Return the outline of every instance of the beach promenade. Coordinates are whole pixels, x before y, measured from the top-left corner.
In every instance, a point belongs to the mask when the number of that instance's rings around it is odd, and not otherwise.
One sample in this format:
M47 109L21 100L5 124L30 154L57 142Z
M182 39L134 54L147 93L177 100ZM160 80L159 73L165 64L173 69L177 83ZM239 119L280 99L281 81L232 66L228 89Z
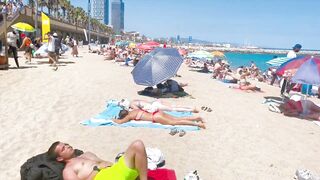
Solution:
M262 103L265 96L271 96L278 97L280 89L263 83L258 84L265 93L248 93L233 89L222 83L212 79L206 74L192 72L183 64L178 74L182 76L174 79L190 84L183 89L195 98L188 97L162 100L181 105L190 105L198 107L205 106L211 107L214 111L210 112L200 111L199 115L203 117L206 122L207 129L194 132L188 132L184 137L170 136L168 130L139 128L99 127L85 127L80 122L90 118L103 111L107 100L123 98L153 100L155 99L139 96L136 92L145 88L135 84L130 73L133 68L121 66L111 62L103 61L103 56L87 53L87 47L79 48L79 58L72 57L69 52L60 59L60 66L58 71L53 71L47 63L48 59L33 59L33 65L24 65L24 57L20 57L22 69L15 69L14 59L9 60L10 67L9 71L0 71L0 133L1 137L0 146L0 179L15 180L20 179L20 166L29 158L35 155L46 151L52 142L59 140L67 142L77 148L94 152L101 158L112 161L119 152L123 152L130 142L141 138L147 147L157 147L163 152L166 162L165 167L176 171L177 179L181 180L190 170L197 170L202 180L277 180L292 179L297 168L307 168L320 174L319 168L320 156L320 127L312 122L284 116L280 114L270 112L267 106Z

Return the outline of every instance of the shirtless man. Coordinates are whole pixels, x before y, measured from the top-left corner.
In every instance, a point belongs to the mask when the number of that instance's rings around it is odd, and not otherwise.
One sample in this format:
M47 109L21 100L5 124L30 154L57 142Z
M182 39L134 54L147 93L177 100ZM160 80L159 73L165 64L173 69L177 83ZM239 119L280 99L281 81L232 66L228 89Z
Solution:
M99 158L94 154L90 152L86 152L78 157L75 156L74 149L68 144L60 142L56 142L52 144L48 151L48 154L50 158L66 164L63 173L63 180L101 180L112 179L135 180L138 178L141 180L147 180L147 157L144 145L142 141L138 140L132 143L128 148L123 156L119 160L116 164L103 160Z

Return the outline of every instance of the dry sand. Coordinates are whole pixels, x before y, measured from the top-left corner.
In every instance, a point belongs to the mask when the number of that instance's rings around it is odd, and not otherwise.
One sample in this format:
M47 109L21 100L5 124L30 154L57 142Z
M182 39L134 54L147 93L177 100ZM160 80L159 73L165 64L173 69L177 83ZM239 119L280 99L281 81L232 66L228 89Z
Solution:
M183 76L175 79L181 82L188 82L189 86L184 89L195 98L165 99L166 101L182 105L209 106L214 110L210 113L201 110L200 114L207 122L207 129L194 132L188 132L184 137L170 136L168 130L140 128L99 127L95 128L82 126L80 122L94 116L103 110L107 100L124 98L154 100L137 95L137 91L144 87L135 84L130 73L133 68L123 67L111 62L103 61L103 57L96 54L89 54L84 47L80 52L81 57L73 58L68 54L61 61L61 65L56 73L48 64L23 65L22 69L11 69L7 71L0 71L0 130L1 134L0 149L0 179L20 179L19 171L22 164L32 156L46 151L52 142L58 140L67 142L80 149L94 152L104 159L113 161L116 154L124 150L133 140L142 139L147 147L157 147L163 151L166 161L166 167L176 170L178 179L182 179L190 170L197 170L203 180L247 179L292 179L297 168L308 168L317 172L320 159L319 153L320 141L320 127L309 121L286 117L269 111L266 105L262 104L263 96L278 96L279 88L263 84L259 84L266 93L246 93L239 90L231 89L224 84L211 79L208 74L195 73L183 66L178 73ZM10 59L11 67L15 67L14 61ZM47 61L47 59L38 59L33 61ZM20 63L25 60L21 56Z

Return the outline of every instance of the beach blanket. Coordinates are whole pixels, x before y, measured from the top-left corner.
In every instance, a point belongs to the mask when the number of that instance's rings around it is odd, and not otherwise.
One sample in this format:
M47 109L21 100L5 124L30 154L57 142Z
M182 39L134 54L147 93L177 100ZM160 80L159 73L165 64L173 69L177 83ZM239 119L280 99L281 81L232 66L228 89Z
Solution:
M139 127L152 128L169 129L176 128L180 130L191 131L195 131L200 129L196 126L191 126L181 125L177 126L167 125L163 125L158 123L154 123L150 121L136 121L132 120L132 121L126 123L120 124L115 123L112 119L118 118L118 115L122 107L119 106L119 102L115 100L111 100L107 102L107 104L105 110L96 116L88 120L86 120L80 123L83 125L94 127L101 126L108 126L129 127ZM192 112L164 112L166 113L176 117L179 117L192 116Z

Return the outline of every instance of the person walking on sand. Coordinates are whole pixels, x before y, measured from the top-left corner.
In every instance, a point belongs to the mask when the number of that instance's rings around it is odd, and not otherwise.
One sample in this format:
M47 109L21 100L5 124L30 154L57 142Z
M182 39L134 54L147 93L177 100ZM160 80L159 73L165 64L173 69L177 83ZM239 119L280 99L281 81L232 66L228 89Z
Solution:
M55 39L50 32L47 33L48 39L48 53L49 61L52 61L53 62L52 67L53 65L53 69L55 72L58 68L57 63L57 56L55 50Z
M9 46L8 52L11 53L12 51L13 55L17 68L19 68L19 64L18 59L17 49L18 47L17 42L19 38L19 36L18 36L16 31L15 30L11 32L8 32L7 35L7 42Z
M72 48L72 52L71 53L74 58L74 56L78 57L78 50L77 43L76 39L72 38L73 39L69 42L73 45Z
M24 35L23 41L20 47L20 49L24 48L25 50L25 56L27 60L26 63L31 63L32 55L32 50L31 46L32 42L30 38L26 35Z

